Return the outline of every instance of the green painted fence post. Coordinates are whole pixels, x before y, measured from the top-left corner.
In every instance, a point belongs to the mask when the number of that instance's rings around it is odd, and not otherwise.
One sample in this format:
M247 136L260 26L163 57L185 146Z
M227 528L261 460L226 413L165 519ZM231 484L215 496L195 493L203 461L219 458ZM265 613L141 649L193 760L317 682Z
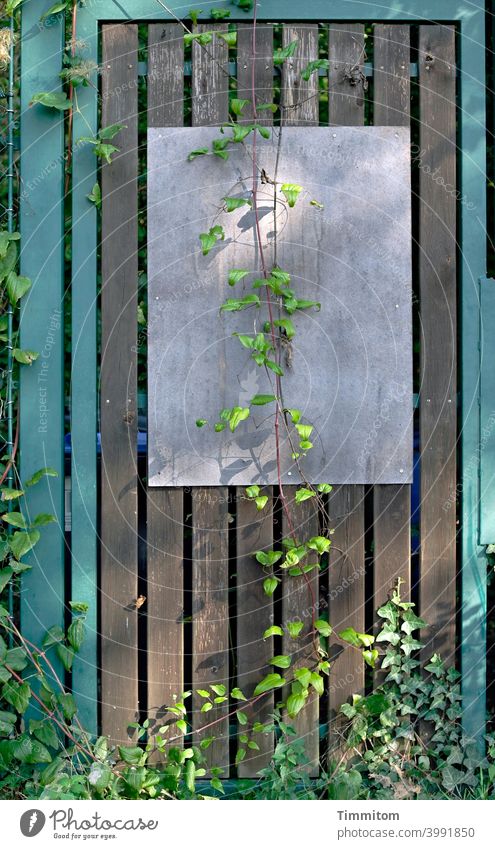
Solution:
M31 518L41 512L54 514L56 522L41 529L41 540L30 555L32 570L23 576L21 591L21 614L23 634L39 646L47 627L64 623L64 402L63 263L64 249L63 198L64 147L63 115L59 111L38 105L30 106L31 96L40 91L61 91L60 73L64 40L64 19L59 17L49 26L39 25L40 17L46 9L45 0L30 0L22 10L21 90L21 189L20 193L21 273L32 279L32 289L25 298L21 315L21 347L39 352L39 358L30 366L21 368L20 391L20 455L22 480L26 480L38 469L49 466L57 471L59 477L47 477L27 492L27 510Z

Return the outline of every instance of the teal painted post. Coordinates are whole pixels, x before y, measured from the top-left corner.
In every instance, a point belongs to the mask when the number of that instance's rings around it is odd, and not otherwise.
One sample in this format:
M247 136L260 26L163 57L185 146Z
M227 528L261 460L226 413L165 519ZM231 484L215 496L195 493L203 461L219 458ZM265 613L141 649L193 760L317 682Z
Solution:
M495 340L492 329L495 325L495 280L485 277L480 280L480 309L481 313L480 334L480 439L479 453L480 475L480 545L495 544L495 367Z
M46 477L26 493L28 516L50 512L55 516L56 522L41 529L41 539L29 557L33 569L23 576L21 592L21 616L24 636L39 646L47 627L64 624L64 419L63 258L64 253L63 196L64 147L63 118L60 112L37 105L30 107L31 96L40 91L60 91L64 24L58 17L50 28L39 25L40 17L46 9L45 0L32 0L22 8L21 94L21 188L20 197L21 273L32 279L32 288L26 297L21 312L21 347L39 352L39 358L29 367L21 367L20 392L20 450L21 476L24 481L38 469L48 466L55 468L59 477Z
M71 380L71 519L72 599L89 604L86 622L86 638L73 664L72 686L79 708L79 718L84 728L93 735L98 733L98 701L97 551L98 539L97 516L97 208L87 197L97 180L97 162L92 145L78 143L79 138L97 135L97 80L95 72L92 86L75 88L74 99L72 182L72 357ZM78 37L85 45L84 58L97 64L98 58L97 32L92 19L78 18Z
M462 642L461 646L463 706L463 725L466 735L482 740L485 725L486 679L486 559L479 543L479 454L480 432L479 391L479 343L480 339L479 280L486 272L486 231L485 52L484 11L480 8L461 24L460 45L461 141L461 192L465 199L461 206L461 324L462 446L461 487L462 509L462 589L461 604Z

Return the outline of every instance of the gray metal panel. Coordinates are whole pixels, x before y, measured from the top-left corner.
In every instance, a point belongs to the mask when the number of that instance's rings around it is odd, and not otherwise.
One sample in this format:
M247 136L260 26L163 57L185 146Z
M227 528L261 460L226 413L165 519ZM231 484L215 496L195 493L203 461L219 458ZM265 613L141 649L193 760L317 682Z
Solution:
M322 311L299 311L293 316L297 330L290 367L285 368L284 405L303 409L303 421L314 424L314 448L303 462L305 477L310 482L353 483L404 483L412 480L412 368L410 162L409 129L404 127L284 127L278 181L299 183L304 189L292 211L279 204L277 220L277 264L292 274L292 285L299 297L321 301ZM248 293L258 265L253 235L253 213L245 207L229 214L222 212L222 196L251 196L251 144L233 146L227 162L210 155L186 162L188 151L210 145L219 129L201 128L149 128L148 138L149 409L149 486L205 486L277 483L272 413L274 405L252 408L252 416L233 433L195 427L198 417L215 423L222 408L248 404L253 394L273 391L263 369L258 368L232 334L260 332L266 319L266 304L237 313L218 313L223 300ZM274 223L270 186L261 186L260 197L263 236L269 260L273 261ZM222 223L227 237L205 258L201 253L198 235L215 223ZM272 140L257 139L259 163L270 176L275 172L276 134ZM283 455L283 482L296 484L300 479L284 434ZM254 273L231 290L227 282L229 268L252 268ZM310 204L312 198L323 204L323 210Z

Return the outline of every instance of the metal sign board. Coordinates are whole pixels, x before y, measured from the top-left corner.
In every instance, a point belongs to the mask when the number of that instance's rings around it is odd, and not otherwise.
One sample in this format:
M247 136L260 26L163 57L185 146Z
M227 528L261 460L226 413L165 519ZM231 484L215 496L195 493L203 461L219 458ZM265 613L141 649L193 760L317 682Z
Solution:
M410 158L409 130L401 127L285 127L279 145L277 128L268 141L257 137L259 185L259 210L263 246L269 268L275 264L289 273L297 298L321 302L321 309L298 310L292 317L297 334L283 352L283 406L302 410L302 421L313 424L313 449L300 461L306 481L314 483L404 483L412 481L412 368ZM260 289L261 306L237 312L219 312L224 299L250 294L252 281L261 276L252 209L247 205L227 214L222 197L250 198L252 183L252 139L232 146L226 162L211 153L186 161L190 151L207 147L219 136L219 128L149 128L148 134L148 377L149 486L196 486L277 484L277 468L273 421L274 404L251 408L251 416L234 431L214 432L221 409L248 405L253 395L273 393L273 374L258 367L234 334L260 333L267 318L266 294ZM283 483L299 483L302 475L292 455L297 433L281 425L281 462ZM202 255L199 234L219 223L226 234L206 257ZM278 190L274 206L272 178L279 184L292 183L303 187L292 209ZM248 269L250 273L231 290L227 282L230 268ZM206 419L210 424L198 429L196 419Z

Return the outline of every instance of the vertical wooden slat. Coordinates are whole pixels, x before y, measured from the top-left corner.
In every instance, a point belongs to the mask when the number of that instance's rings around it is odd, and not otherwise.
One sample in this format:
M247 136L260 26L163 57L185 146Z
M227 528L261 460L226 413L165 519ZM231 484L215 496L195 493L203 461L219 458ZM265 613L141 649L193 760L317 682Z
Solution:
M183 581L183 543L184 539L183 488L154 489L147 490L147 601L146 605L147 623L148 714L155 732L163 723L164 707L171 704L175 696L179 697L184 688ZM151 24L148 29L148 126L181 126L183 122L183 67L184 55L183 28L177 24Z
M260 679L268 673L267 662L273 655L273 638L263 640L262 635L273 622L273 602L263 591L263 570L254 557L254 551L261 549L271 549L273 544L273 490L270 486L263 490L270 500L262 514L244 496L244 487L238 487L236 491L237 505L237 526L236 531L237 555L237 685L249 696ZM256 31L255 96L257 104L273 102L273 28L269 25L260 25ZM252 120L252 24L239 24L237 42L237 71L238 97L247 99L251 102L243 110L242 120ZM265 734L254 737L260 748L259 752L248 750L248 755L238 766L239 777L251 777L268 764L273 748L273 736ZM273 694L269 693L247 711L250 723L264 720L273 711L274 701ZM273 122L273 113L269 110L259 112L259 122L270 126Z
M373 491L374 513L374 564L373 568L374 592L374 611L386 601L390 591L400 577L405 583L401 588L402 596L408 599L410 590L410 485L376 485ZM375 25L374 32L374 99L373 112L375 125L408 126L410 122L410 50L409 25Z
M282 68L281 111L281 120L283 124L288 125L292 124L301 126L318 124L319 114L318 85L318 74L311 74L309 81L303 81L301 73L309 62L318 58L318 27L314 25L306 25L292 26L286 25L283 29L282 38L284 48L297 39L298 44L294 55L283 63Z
M255 97L257 106L273 102L273 27L269 25L258 25L256 29L255 87ZM237 30L237 97L251 101L245 107L239 120L242 122L251 121L253 116L252 103L252 43L253 29L252 24L239 24ZM262 110L258 116L258 123L268 125L273 124L273 113L269 110Z
M302 81L301 72L309 63L318 57L318 27L313 25L287 26L283 28L282 38L284 47L296 39L298 43L294 56L283 63L282 70L282 99L281 120L284 125L319 125L318 78L314 73L308 82ZM305 630L310 630L312 616L311 607L318 604L319 593L318 584L318 575L316 571L308 574L307 579L284 576L282 583L282 599L283 623L300 619L305 623ZM295 720L291 722L305 743L305 751L311 765L310 773L314 775L318 773L319 751L319 701L312 692L311 699ZM318 514L311 499L297 506L294 500L297 487L284 487L284 492L289 502L296 535L301 542L318 533ZM311 645L301 639L294 641L287 637L284 641L283 652L291 655L299 650L295 664L301 666L307 665L305 661L311 650ZM287 537L290 533L287 517L283 517L283 534Z
M192 607L193 613L193 648L192 667L193 689L206 688L213 683L229 684L228 529L228 489L224 487L192 489L193 575ZM217 125L228 119L228 84L227 69L228 49L223 39L216 37L204 48L198 43L193 43L192 60L192 126ZM229 769L229 744L228 701L205 713L199 713L204 700L193 693L193 728L197 731L204 725L220 719L206 736L215 736L216 740L206 751L207 763ZM200 26L197 31L223 31L225 26Z
M192 492L193 560L193 587L192 594L193 638L192 673L194 693L193 698L193 729L197 732L205 725L216 724L203 735L197 733L194 739L199 740L203 736L215 736L215 740L206 751L207 762L212 766L220 766L227 771L229 763L229 741L228 700L203 714L200 709L206 701L196 693L197 688L208 690L211 684L222 684L228 687L229 683L228 535L228 488L194 488Z
M329 620L336 632L350 626L359 631L365 631L364 490L363 485L338 486L331 494L329 501L330 525L335 529L329 573ZM361 125L364 121L364 102L362 81L352 85L348 77L353 68L362 64L364 60L364 28L360 25L340 24L330 26L329 37L329 125ZM331 668L329 694L330 745L337 741L331 731L338 729L335 720L340 705L354 693L364 692L364 665L359 652L349 647L341 651L337 644L331 648L335 658Z
M430 624L423 656L428 657L434 652L440 652L446 663L452 662L455 648L456 576L456 518L454 509L443 509L456 490L456 202L455 198L456 170L455 45L455 31L452 26L420 26L419 45L420 120L420 256L419 260L421 337L420 431L421 435L421 502L420 607L422 617Z
M102 36L103 62L102 82L103 126L119 123L125 125L115 141L121 152L102 171L102 275L101 430L102 434L101 589L102 731L114 740L126 741L128 722L135 720L138 711L137 638L137 617L136 608L138 564L137 554L137 427L136 390L137 238L137 61L138 27L133 24L104 25Z
M375 125L394 126L408 126L410 122L410 41L409 26L405 25L375 24L373 37L374 49L374 93L373 116Z
M258 682L272 669L266 666L273 655L273 638L263 639L263 632L273 624L273 602L263 591L263 569L255 559L254 554L257 550L270 550L273 546L273 515L272 504L273 492L271 487L263 490L269 496L269 503L261 515L255 505L243 497L244 489L239 487L237 491L237 643L238 685L249 698ZM254 737L260 748L259 752L249 751L249 755L239 764L238 773L241 777L253 776L268 763L273 749L273 736L262 734ZM266 697L245 710L251 723L257 721L264 722L273 711L274 702L273 693L268 693Z
M283 653L291 656L293 660L291 669L311 666L311 662L314 657L314 647L312 637L303 637L311 633L313 620L318 618L319 596L318 570L316 569L305 576L297 577L284 576L282 580L282 594L283 624L300 620L304 623L304 629L301 636L294 640L287 635L283 639ZM313 776L318 774L319 768L319 697L311 688L308 702L295 719L289 722L297 732L298 738L303 740L306 755L310 763L309 774ZM305 542L319 533L319 517L314 498L297 505L294 500L297 487L283 488L288 501L293 529L298 542ZM284 514L282 521L283 534L288 537L292 535L288 519Z
M364 547L364 487L359 485L335 487L329 498L330 523L333 531L329 576L329 620L336 633L350 626L362 633L365 629L365 570ZM330 712L330 733L335 727L335 719L341 704L354 693L362 693L364 689L364 663L358 650L335 643L330 650L332 665L330 675L329 708Z
M184 29L178 24L161 23L159 24L150 24L148 28L148 127L175 126L183 126L184 106Z
M212 42L206 45L201 45L197 40L193 42L192 49L192 126L214 126L228 120L228 101L229 87L228 64L228 48L224 39L214 36ZM199 25L195 32L225 32L225 25Z
M98 731L98 615L97 454L97 428L98 406L97 369L98 342L97 338L98 286L97 267L98 211L95 205L88 203L88 196L98 178L98 163L91 145L78 143L79 138L97 133L98 119L98 104L94 89L92 85L78 89L78 107L73 116L72 201L72 332L71 405L71 556L72 560L71 599L87 603L89 608L86 620L86 638L74 659L72 671L72 688L79 705L78 715L84 728L96 735ZM78 34L86 45L85 55L89 61L99 62L97 39L86 38L95 28L78 22ZM91 83L97 84L96 70Z
M364 98L363 81L359 74L363 72L364 56L364 27L360 24L335 24L330 27L329 40L329 122L330 126L353 126L362 124L364 119Z

